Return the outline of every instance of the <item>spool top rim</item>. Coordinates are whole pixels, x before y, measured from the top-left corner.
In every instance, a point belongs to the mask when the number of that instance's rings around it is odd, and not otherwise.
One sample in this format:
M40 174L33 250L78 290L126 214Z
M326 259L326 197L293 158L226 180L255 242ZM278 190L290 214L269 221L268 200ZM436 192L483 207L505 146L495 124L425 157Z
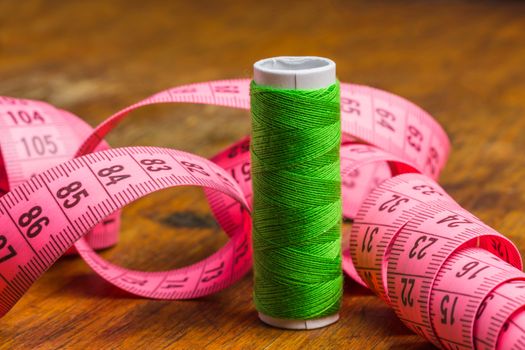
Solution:
M335 62L327 58L314 56L280 56L259 60L254 65L254 80L256 84L277 88L288 89L314 90L328 87L336 82L336 66Z

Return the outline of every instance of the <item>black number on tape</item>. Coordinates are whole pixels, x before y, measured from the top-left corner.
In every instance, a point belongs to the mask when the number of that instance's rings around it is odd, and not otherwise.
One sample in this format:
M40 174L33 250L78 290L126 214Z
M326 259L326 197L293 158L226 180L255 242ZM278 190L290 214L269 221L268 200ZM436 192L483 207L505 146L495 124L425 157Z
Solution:
M131 175L124 174L120 174L114 175L112 174L120 172L124 170L124 167L121 165L113 165L113 166L99 170L97 174L101 177L108 177L110 181L104 185L108 186L116 184L120 181L130 177Z
M372 244L375 233L376 235L379 231L379 227L375 227L371 230L371 226L368 226L365 233L364 239L363 239L361 252L365 252L365 248L367 252L371 252L373 246ZM368 237L368 243L366 242Z
M250 166L250 162L246 162L241 165L240 170L242 181L239 179L236 171L236 167L231 169L231 174L233 178L238 182L236 183L247 182L251 180Z
M144 159L139 162L143 165L147 165L146 169L149 171L156 172L164 170L169 170L173 169L168 165L164 165L166 162L164 160L158 159Z
M354 113L359 116L361 115L360 107L360 103L356 100L355 100L348 98L342 97L341 100L341 111L349 114Z
M0 235L0 251L3 251L5 247L8 250L7 254L3 255L0 256L0 263L4 262L17 255L16 251L12 246L7 244L7 239L4 235Z
M200 280L203 282L208 282L213 280L217 278L222 274L224 266L224 262L221 262L221 263L218 267L208 270L207 269L204 273L205 276Z
M453 325L455 321L454 314L456 305L458 300L457 296L455 297L451 300L450 296L447 294L442 298L440 306L441 316L442 316L441 321L442 324L448 324Z
M410 305L408 306L413 306L414 302L413 298L412 297L412 292L414 287L415 281L415 279L411 278L406 278L402 277L401 280L403 286L402 288L401 299L404 306Z
M408 128L409 134L407 137L408 144L418 152L422 151L421 150L421 144L423 141L423 134L415 127L409 124Z
M443 196L443 194L435 190L435 188L431 186L427 185L415 185L417 186L413 186L413 189L418 191L422 191L420 192L425 195L429 195L436 194L440 196Z
M497 255L506 261L508 261L509 257L507 246L503 244L502 243L500 240L495 239L491 241L492 244L491 244Z
M438 161L439 163L439 157L438 153L434 147L431 147L426 161L426 164L430 169L432 175L435 175L437 171Z
M415 257L419 260L423 259L426 255L426 254L425 250L438 241L438 239L433 237L428 237L427 235L423 235L417 239L414 243L414 245L410 251L409 254L409 258L411 259Z
M487 306L488 302L495 298L493 294L491 294L486 297L486 298L482 303L479 308L476 314L476 320L480 318L482 315Z
M144 286L148 281L149 280L143 279L139 279L132 277L126 276L121 278L122 281L129 284L134 285Z
M250 148L250 146L249 141L245 141L240 144L241 145L235 145L237 146L231 148L228 154L228 158L234 158L243 153L249 152Z
M31 113L27 111L23 110L18 110L20 111L8 111L6 112L11 118L14 124L17 125L21 122L25 124L30 124L34 121L40 121L41 123L45 123L45 121L43 117L38 111L34 111Z
M184 287L186 282L188 281L188 277L183 278L185 279L179 279L167 280L165 281L163 287L162 285L162 289L169 289L180 288Z
M43 228L43 226L47 226L50 222L49 218L45 216L38 218L42 213L42 208L39 206L35 206L29 210L29 212L22 214L19 218L18 223L20 227L24 228L29 226L26 232L27 238L33 238L39 235ZM32 221L36 219L35 223Z
M394 114L386 110L381 108L376 108L376 112L381 118L378 122L378 124L387 129L393 132L395 132L394 128L390 122L395 122L396 118Z
M28 139L24 137L21 140L24 146L27 156L31 158L34 154L41 156L48 154L52 155L57 153L58 147L56 143L52 139L52 135L47 134L42 136L34 136Z
M210 176L210 174L205 171L203 167L197 164L186 161L182 161L181 164L190 172L198 173L203 175L206 176Z
M473 222L467 219L461 217L457 214L453 214L455 215L450 215L438 221L437 224L449 223L447 225L447 226L452 228L457 227L463 224L472 224Z
M66 199L62 204L64 208L73 208L81 201L82 197L88 197L89 193L84 189L82 189L82 183L78 181L75 181L64 187L60 188L57 192L56 196L60 199Z
M243 241L239 247L237 248L235 258L235 265L239 262L241 258L242 258L247 254L249 250L249 246L247 238L245 237Z
M456 273L456 277L460 278L466 275L479 266L480 263L476 261L471 261L463 266L461 271L460 271ZM489 268L489 266L482 266L482 267L478 269L471 274L469 275L468 280L473 279L477 277L480 272L484 270Z
M386 210L390 213L395 211L396 209L400 204L409 202L409 199L396 194L393 194L391 199L385 202L380 205L379 210L382 211Z

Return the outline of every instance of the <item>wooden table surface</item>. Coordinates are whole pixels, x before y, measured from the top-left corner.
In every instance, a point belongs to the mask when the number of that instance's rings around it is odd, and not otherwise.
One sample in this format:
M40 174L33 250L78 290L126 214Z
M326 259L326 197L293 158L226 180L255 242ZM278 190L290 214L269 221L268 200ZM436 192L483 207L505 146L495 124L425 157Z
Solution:
M251 76L251 64L258 59L278 55L322 55L337 61L339 79L375 86L400 94L425 108L441 122L453 140L453 152L440 182L461 204L512 239L525 254L525 133L525 3L518 1L383 1L231 1L226 4L209 1L76 1L60 2L0 0L0 95L40 99L72 111L94 125L117 110L159 90L186 83L216 79ZM117 290L95 275L80 258L63 258L40 279L0 323L1 348L9 349L60 348L98 349L171 348L279 348L422 349L432 346L409 331L379 299L350 281L346 282L340 322L330 327L312 331L285 331L271 328L258 321L251 298L252 289L251 274L225 291L197 300L168 302L133 298ZM121 244L102 253L104 257L129 267L151 270L184 266L212 253L227 240L214 222L200 191L194 189L161 191L124 209ZM181 105L144 108L109 137L112 146L137 145L160 145L209 156L249 132L249 113L208 106Z

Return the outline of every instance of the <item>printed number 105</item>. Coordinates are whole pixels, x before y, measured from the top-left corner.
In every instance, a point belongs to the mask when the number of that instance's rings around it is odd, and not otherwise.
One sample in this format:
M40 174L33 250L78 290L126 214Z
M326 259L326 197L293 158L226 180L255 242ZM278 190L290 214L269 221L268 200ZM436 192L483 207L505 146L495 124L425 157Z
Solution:
M58 147L55 141L53 141L53 136L48 134L46 135L27 137L20 138L26 153L28 157L48 155L55 155L58 151Z

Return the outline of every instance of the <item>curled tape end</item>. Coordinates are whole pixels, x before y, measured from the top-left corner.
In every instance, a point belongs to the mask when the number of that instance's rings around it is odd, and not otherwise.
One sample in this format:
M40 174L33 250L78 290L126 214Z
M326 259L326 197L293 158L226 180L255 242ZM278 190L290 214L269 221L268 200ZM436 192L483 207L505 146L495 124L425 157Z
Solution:
M275 318L270 316L265 315L261 313L258 313L260 319L265 323L271 326L284 329L297 330L308 330L321 328L333 324L339 320L339 313L321 318L305 320L295 320Z

